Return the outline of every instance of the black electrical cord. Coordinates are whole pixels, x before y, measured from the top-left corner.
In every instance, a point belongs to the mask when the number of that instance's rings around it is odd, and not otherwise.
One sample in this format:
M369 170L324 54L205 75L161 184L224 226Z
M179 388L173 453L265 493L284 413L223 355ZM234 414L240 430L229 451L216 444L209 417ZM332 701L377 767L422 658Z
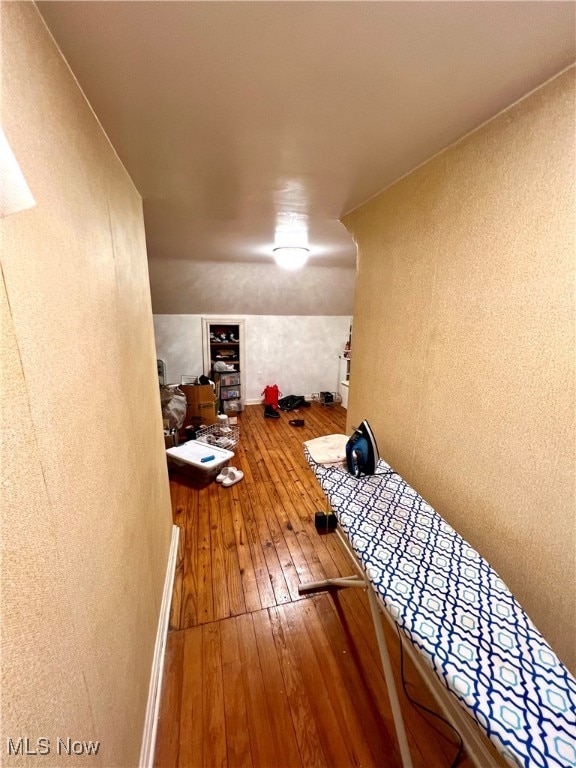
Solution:
M456 768L464 752L464 745L462 737L456 728L445 718L427 707L413 698L408 692L406 685L404 670L404 655L402 639L399 627L396 624L400 648L400 663L402 687L407 698L412 705L426 712L441 721L451 729L457 737L459 744L456 756L450 766L450 768Z

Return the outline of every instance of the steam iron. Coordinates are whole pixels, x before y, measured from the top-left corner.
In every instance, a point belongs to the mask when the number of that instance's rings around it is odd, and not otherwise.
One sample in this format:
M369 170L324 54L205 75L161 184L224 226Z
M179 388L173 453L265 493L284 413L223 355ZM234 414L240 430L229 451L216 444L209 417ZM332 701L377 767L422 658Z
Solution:
M368 421L364 420L351 436L346 445L346 451L347 467L349 472L356 477L375 474L379 456L376 440Z

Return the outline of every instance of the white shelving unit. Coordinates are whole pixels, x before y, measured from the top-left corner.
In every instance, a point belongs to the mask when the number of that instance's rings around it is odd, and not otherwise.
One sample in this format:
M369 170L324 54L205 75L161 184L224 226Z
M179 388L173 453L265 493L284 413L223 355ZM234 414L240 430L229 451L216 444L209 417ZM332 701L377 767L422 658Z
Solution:
M229 404L236 403L237 412L242 411L245 388L244 376L245 366L245 321L241 319L209 317L202 318L204 371L207 376L214 370L214 366L219 360L234 369L218 373L220 397L219 410L223 410L225 402Z
M339 380L338 389L341 396L341 406L347 409L348 407L349 382L350 376L352 331L352 325L350 325L348 338L348 342L344 351L339 357Z
M348 405L349 377L350 359L339 355L339 385L338 389L342 399L341 406L347 409Z

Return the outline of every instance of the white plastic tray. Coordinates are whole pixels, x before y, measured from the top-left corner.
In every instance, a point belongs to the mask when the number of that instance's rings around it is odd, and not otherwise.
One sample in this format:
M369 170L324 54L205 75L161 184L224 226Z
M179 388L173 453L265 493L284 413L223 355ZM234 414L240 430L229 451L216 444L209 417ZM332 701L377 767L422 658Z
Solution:
M181 465L187 464L207 472L220 467L233 458L234 452L194 440L191 440L179 446L167 449L166 453L172 460ZM202 462L201 458L212 457L210 460Z

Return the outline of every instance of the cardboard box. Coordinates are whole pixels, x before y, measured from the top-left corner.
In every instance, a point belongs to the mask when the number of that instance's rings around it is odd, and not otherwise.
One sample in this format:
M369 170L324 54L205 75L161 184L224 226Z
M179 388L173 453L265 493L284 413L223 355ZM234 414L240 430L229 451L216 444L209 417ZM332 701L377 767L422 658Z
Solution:
M165 446L166 450L168 448L176 447L176 439L174 434L168 434L164 433L164 438Z
M164 434L164 438L165 448L170 448L178 446L179 442L179 430L175 429L164 428L163 432Z
M182 428L184 428L190 425L197 427L201 425L210 425L217 422L217 416L216 412L215 401L213 400L209 402L199 402L188 406L185 420Z
M182 429L191 425L195 427L202 425L209 425L217 422L216 402L215 398L214 391L211 385L181 385L180 388L185 394L187 401L187 412Z
M180 389L185 395L189 406L195 403L214 402L214 391L211 385L180 385Z

